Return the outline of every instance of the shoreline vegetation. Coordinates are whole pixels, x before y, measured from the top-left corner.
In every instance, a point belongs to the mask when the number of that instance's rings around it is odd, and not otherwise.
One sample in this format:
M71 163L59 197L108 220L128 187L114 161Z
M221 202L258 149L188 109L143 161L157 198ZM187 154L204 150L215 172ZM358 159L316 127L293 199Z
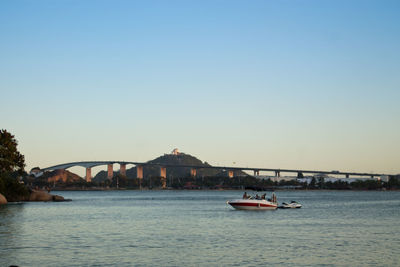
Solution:
M296 179L290 180L272 181L269 179L260 179L250 176L235 177L231 178L218 176L197 178L192 177L178 178L170 178L166 179L159 177L150 177L146 179L130 178L117 174L111 180L107 179L100 182L87 182L82 178L78 181L64 182L60 181L56 182L50 182L46 179L27 177L23 178L23 182L33 187L57 191L92 191L115 190L242 190L265 191L294 190L373 190L377 191L396 190L400 189L400 176L391 176L387 182L367 179L363 180L357 180L350 183L340 180L333 182L329 181L325 182L323 178L312 178L310 182L301 182Z

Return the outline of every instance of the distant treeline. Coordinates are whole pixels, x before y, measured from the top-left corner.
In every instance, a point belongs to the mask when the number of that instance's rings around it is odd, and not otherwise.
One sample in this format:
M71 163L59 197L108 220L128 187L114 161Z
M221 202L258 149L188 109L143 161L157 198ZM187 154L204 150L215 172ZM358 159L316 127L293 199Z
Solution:
M357 180L350 183L340 180L333 182L327 181L326 183L323 178L313 178L310 183L300 182L295 179L291 180L282 180L278 182L267 179L260 179L250 176L246 176L230 178L224 176L198 177L169 178L164 179L167 188L174 189L243 189L264 190L287 189L315 189L338 190L393 190L400 189L400 175L390 177L388 182L370 179ZM133 178L128 178L117 173L111 180L106 180L99 182L87 182L82 179L77 182L48 182L44 179L39 179L30 177L26 177L22 180L32 187L45 187L61 189L75 188L79 189L102 188L115 188L138 189L142 188L155 189L161 188L163 184L163 179L160 177L152 177L143 179Z

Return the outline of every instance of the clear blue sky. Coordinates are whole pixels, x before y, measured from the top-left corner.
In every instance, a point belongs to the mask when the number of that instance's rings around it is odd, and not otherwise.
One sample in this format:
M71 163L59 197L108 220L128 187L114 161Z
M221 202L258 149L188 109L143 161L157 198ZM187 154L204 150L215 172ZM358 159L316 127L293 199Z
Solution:
M146 161L177 148L212 164L263 167L400 173L400 1L126 1L29 1L5 0L0 2L0 127L11 131L19 141L19 149L25 155L28 170L35 166L45 167L65 162L85 160L113 160Z

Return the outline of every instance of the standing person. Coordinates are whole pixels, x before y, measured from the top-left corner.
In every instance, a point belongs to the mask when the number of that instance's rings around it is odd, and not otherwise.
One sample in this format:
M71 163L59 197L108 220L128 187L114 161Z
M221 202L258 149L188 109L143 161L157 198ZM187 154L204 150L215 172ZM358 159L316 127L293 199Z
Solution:
M247 193L248 192L244 192L243 197L243 199L247 199L248 198Z
M273 193L272 196L272 202L275 202L275 204L277 199L275 193Z

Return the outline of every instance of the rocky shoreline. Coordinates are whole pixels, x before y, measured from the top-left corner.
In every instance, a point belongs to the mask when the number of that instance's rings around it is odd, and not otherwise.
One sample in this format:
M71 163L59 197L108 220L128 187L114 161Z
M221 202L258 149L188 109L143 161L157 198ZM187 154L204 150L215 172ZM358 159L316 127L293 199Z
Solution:
M16 201L8 201L4 195L0 194L0 205L4 205L10 202L58 202L71 201L70 199L66 199L63 197L58 195L54 195L42 190L32 189L30 190L29 191L29 196L19 199Z
M3 205L8 203L7 199L0 193L0 205Z
M29 197L28 201L41 201L45 202L52 201L57 202L70 201L70 200L58 195L54 195L49 193L45 191L39 190L32 190L29 196Z

